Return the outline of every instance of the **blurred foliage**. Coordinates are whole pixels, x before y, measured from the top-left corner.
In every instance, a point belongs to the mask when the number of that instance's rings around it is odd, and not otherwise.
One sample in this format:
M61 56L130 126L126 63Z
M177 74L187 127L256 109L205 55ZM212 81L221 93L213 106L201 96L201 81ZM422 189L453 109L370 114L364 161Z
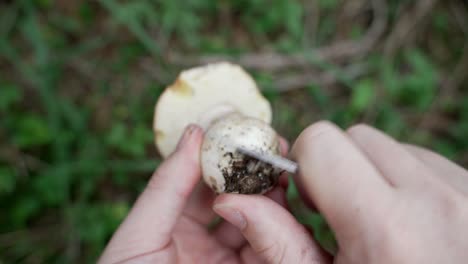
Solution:
M338 247L335 237L331 229L327 224L325 220L319 213L314 210L311 210L302 200L300 196L297 188L293 180L290 179L288 188L287 193L287 197L290 207L290 209L300 223L313 230L313 236L324 249L328 252L333 255L337 253Z
M182 66L171 64L168 58L174 53L196 55L219 54L236 55L266 51L287 54L327 45L347 38L358 39L364 35L372 17L369 12L370 1L314 0L242 0L238 1L180 0L131 1L109 0L86 1L44 0L20 0L0 2L0 209L0 263L71 263L93 263L160 161L153 144L152 123L153 106L164 87L175 79ZM297 89L281 92L275 88L275 77L288 77L290 72L251 71L274 107L274 128L292 141L309 123L328 118L344 128L361 121L372 124L400 140L428 146L467 167L468 163L468 90L466 77L453 81L467 51L467 27L458 20L466 20L466 2L456 0L440 1L413 31L410 38L390 56L382 52L387 39L410 1L390 0L389 5L389 28L372 51L347 63L351 65L365 63L369 70L364 75L352 78L341 73L343 62L314 60L309 67L320 73L333 75L338 81L327 86L310 80ZM336 250L333 235L320 215L311 212L302 205L296 191L292 188L288 193L293 210L300 221L311 228L324 247L331 251ZM453 6L462 6L458 10L455 16Z

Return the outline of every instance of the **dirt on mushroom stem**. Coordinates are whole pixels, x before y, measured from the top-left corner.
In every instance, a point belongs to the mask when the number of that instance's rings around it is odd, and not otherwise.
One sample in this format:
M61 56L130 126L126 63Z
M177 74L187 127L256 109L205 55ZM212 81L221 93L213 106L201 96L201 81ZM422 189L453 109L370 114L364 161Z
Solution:
M221 169L225 182L225 192L228 193L251 194L260 194L269 190L275 186L282 171L273 167L272 165L268 164L251 157L239 153L227 152L223 157L229 157L230 160L227 167Z

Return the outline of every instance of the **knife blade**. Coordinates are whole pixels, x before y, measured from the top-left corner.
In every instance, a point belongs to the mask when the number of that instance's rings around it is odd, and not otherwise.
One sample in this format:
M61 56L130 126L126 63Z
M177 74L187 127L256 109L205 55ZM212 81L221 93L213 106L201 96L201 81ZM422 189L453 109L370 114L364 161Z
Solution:
M238 146L236 149L238 152L256 159L269 164L273 166L281 169L293 174L296 174L298 170L298 164L295 162L285 158L279 155L274 155L248 149L244 147Z

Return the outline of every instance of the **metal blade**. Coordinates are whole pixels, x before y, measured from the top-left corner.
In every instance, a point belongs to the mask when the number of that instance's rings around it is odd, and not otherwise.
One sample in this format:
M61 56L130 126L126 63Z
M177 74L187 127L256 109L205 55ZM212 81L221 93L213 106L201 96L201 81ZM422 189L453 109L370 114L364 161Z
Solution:
M273 166L281 169L293 174L297 173L298 169L298 164L290 160L278 155L275 155L267 154L256 151L251 150L244 147L237 147L237 151L245 155L252 157L261 161L269 164Z

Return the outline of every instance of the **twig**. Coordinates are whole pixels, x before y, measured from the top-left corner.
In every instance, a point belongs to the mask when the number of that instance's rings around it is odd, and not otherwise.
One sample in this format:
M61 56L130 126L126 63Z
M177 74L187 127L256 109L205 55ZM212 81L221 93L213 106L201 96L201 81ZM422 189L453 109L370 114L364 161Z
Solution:
M441 98L444 99L452 98L452 97L458 88L462 83L466 79L468 70L468 36L467 41L464 45L463 52L461 57L459 61L449 77L445 80L442 86L443 88Z
M321 86L330 86L340 81L337 75L343 76L343 77L350 81L354 80L368 72L369 68L367 64L353 64L341 70L337 73L331 71L319 73L314 73L308 72L292 75L286 77L282 76L277 78L278 79L273 80L275 90L282 92L286 92L306 87L308 85L313 84Z
M437 0L423 0L421 1L416 1L413 12L408 11L403 13L399 19L397 19L397 24L392 28L394 28L385 41L384 54L389 57L392 56L397 49L402 46L406 39L409 35L421 22L430 12L433 8L437 2Z
M460 165L465 168L468 168L468 152L467 152L461 157L460 161Z
M423 128L430 128L433 120L433 116L440 107L443 102L445 102L451 98L456 98L456 94L458 89L462 83L467 77L466 72L468 72L468 38L464 45L463 52L462 56L450 75L444 80L441 86L440 90L440 94L434 99L429 108L422 117L418 127Z
M1 158L6 161L15 166L21 166L26 170L25 173L26 175L29 170L37 170L47 166L48 164L38 158L28 154L20 152L18 149L5 147L7 148L1 148L0 151L0 158Z
M94 65L90 62L81 58L71 58L68 62L68 66L84 77L89 79L92 80L92 83L97 83L103 78L101 77L105 74L96 74L101 71L100 70L99 68ZM107 78L107 73L106 76Z
M315 44L316 39L316 35L320 19L320 8L318 7L317 0L308 0L305 3L304 31L305 33L302 40L304 49L308 49Z
M321 86L329 86L341 82L347 82L352 81L364 75L369 72L369 68L367 64L363 63L354 63L341 69L322 71L312 71L310 70L292 74L283 74L276 76L273 80L273 88L280 92L288 92L292 90L303 88L308 85L313 84ZM140 63L140 67L145 71L146 71L151 78L161 84L166 85L173 81L167 77L168 76L159 74L158 67L152 61L144 59Z
M387 2L384 0L372 0L372 5L374 13L374 20L362 39L356 41L352 40L347 40L342 42L338 42L329 46L289 55L270 52L249 53L245 54L238 58L235 58L223 55L213 55L192 57L175 53L168 54L168 59L170 63L186 67L201 64L209 63L226 60L240 64L247 68L268 71L278 71L291 68L302 68L311 65L309 57L312 55L316 60L327 61L335 60L338 61L344 61L352 58L359 57L369 52L374 46L385 31L387 23Z
M57 225L51 225L49 226L37 227L26 229L22 229L0 234L0 248L8 247L16 244L20 241L26 240L31 241L40 241L46 239L49 241L57 236L59 236L62 234L59 232L52 232L53 230L57 231Z
M344 3L344 7L342 8L344 12L344 16L348 18L354 18L359 15L368 8L368 1L364 0L358 0L356 1L345 1Z
M159 84L168 85L171 81L168 77L173 75L165 73L161 66L157 63L154 62L154 60L146 58L142 58L138 63L141 68L142 69L146 72L147 72L149 77L159 83Z
M466 11L466 7L462 6L458 1L450 1L449 7L451 12L453 13L455 19L459 26L461 30L465 35L466 36L468 36L468 16Z
M371 0L372 6L374 19L369 29L366 33L363 38L358 41L354 41L350 40L335 44L331 46L327 49L322 50L322 55L329 60L341 59L348 58L353 58L358 57L364 54L369 52L377 42L386 30L387 22L387 2L384 0Z

